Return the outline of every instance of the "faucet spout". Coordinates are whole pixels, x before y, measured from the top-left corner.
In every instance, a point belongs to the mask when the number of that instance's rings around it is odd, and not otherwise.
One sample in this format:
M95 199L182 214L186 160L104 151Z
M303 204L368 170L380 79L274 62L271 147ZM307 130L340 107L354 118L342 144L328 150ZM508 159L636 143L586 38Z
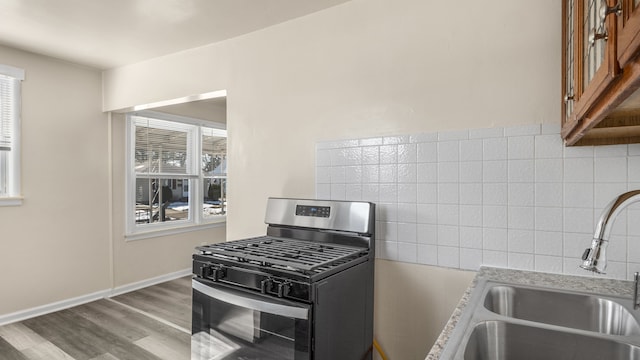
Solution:
M621 211L631 204L636 202L640 202L640 190L634 190L621 194L614 199L606 206L601 215L596 226L591 247L586 249L582 257L583 263L580 267L584 269L598 273L604 274L606 266L606 250L614 221Z

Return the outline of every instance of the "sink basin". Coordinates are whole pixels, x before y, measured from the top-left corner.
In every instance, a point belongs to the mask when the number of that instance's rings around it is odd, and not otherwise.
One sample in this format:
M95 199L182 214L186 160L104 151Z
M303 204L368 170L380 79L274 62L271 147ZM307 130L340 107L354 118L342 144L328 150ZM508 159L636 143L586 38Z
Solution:
M504 316L543 323L613 335L621 335L625 336L640 335L640 326L635 318L624 306L617 302L594 295L580 294L556 291L551 291L513 286L501 286L491 286L486 295L484 301L484 307L493 312Z
M607 338L602 338L567 332L500 321L485 321L477 324L473 329L464 349L463 360L531 360L535 359L554 360L578 359L583 360L596 360L640 359L640 347L620 342Z

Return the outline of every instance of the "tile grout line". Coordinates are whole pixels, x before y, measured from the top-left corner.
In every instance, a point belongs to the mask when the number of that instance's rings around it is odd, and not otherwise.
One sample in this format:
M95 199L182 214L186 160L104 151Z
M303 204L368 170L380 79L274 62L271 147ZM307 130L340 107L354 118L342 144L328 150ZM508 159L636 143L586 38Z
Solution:
M105 300L110 301L126 308L133 311L169 326L175 329L188 334L191 335L191 331L175 324L169 321L154 315L142 310L118 301L111 298L105 298Z

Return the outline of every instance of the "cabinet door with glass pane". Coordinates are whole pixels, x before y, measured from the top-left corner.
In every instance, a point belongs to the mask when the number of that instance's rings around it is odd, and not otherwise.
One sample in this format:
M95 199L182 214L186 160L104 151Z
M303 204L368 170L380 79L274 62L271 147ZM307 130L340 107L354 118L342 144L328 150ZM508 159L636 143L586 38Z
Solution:
M596 100L607 90L620 71L617 59L617 20L614 0L563 0L563 92L562 135L569 144L573 138L578 137L593 126L586 116Z
M617 53L620 66L623 67L640 54L640 0L620 0L620 10L618 18L618 46Z

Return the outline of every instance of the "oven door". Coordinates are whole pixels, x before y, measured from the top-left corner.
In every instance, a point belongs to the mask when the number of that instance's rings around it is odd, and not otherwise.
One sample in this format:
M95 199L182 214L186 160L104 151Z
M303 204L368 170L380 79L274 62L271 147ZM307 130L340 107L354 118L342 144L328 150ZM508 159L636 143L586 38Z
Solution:
M193 292L191 360L307 360L311 360L311 305L289 301L229 287L195 277L192 281Z

